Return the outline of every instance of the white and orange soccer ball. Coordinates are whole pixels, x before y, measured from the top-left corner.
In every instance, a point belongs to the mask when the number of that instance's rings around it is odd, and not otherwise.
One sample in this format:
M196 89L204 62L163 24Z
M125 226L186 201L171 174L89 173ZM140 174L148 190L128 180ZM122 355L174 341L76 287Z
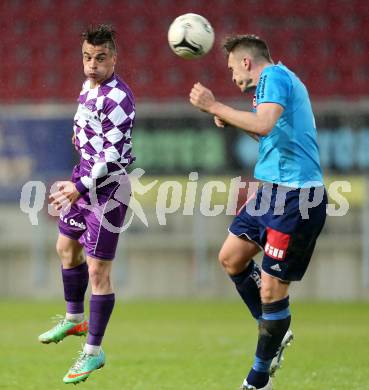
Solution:
M175 54L186 59L193 59L201 57L210 51L214 42L214 31L211 25L207 19L200 15L192 13L187 13L176 18L169 27L168 38L169 45Z

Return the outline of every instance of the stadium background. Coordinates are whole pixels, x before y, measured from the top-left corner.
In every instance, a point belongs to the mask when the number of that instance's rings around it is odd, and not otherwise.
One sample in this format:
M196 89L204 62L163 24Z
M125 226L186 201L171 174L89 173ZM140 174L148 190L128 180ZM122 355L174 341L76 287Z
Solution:
M343 217L329 217L306 278L291 291L295 343L288 353L285 367L274 381L276 389L293 390L368 390L369 256L369 177L369 74L367 67L369 56L369 3L365 0L181 0L134 0L0 0L0 81L0 313L2 336L0 352L0 387L5 390L64 389L61 379L80 343L80 339L69 339L57 346L41 346L36 336L50 325L49 317L64 310L59 262L55 254L56 220L48 215L46 204L38 215L38 225L32 225L28 215L20 210L20 190L28 181L42 181L48 188L55 180L68 177L77 157L71 145L72 121L83 76L79 43L81 31L90 23L114 23L118 33L119 59L117 72L130 83L137 97L137 123L134 132L135 168L144 168L143 184L149 184L158 178L158 185L138 198L149 221L149 229L136 216L128 231L123 234L114 267L114 282L118 299L104 342L108 363L102 372L94 374L83 386L93 389L170 390L213 390L236 389L250 366L258 330L217 261L217 252L227 233L230 216L203 217L196 203L194 216L183 216L183 194L178 211L167 216L167 225L159 225L155 210L159 186L173 179L182 184L184 193L190 172L199 172L197 202L204 184L210 180L228 181L241 175L245 181L251 178L257 145L240 131L215 129L210 117L193 109L188 102L190 87L198 80L213 89L217 97L240 108L250 108L249 99L240 95L231 82L220 43L230 33L256 33L268 41L274 61L281 60L301 77L311 93L318 126L322 162L328 184L337 179L351 182L352 192L346 194L350 204L349 212ZM166 42L167 29L174 17L187 12L201 13L210 20L216 32L214 49L205 58L195 61L185 61L173 55ZM229 193L214 193L214 205L226 204Z
M26 214L19 210L20 191L27 181L41 180L48 186L56 180L67 177L77 157L71 145L72 121L83 76L81 67L80 34L90 23L111 23L116 27L119 52L117 71L131 86L137 98L137 119L133 140L137 161L133 167L145 169L144 183L159 179L159 184L139 199L148 218L149 229L136 217L130 229L122 235L114 272L115 284L120 297L235 297L235 292L217 263L217 253L224 238L231 218L223 213L216 217L203 217L196 206L194 216L183 216L183 196L179 211L167 216L167 224L163 227L156 221L155 210L158 186L165 181L177 179L185 186L190 172L199 172L199 191L207 180L228 180L241 175L246 180L250 179L257 151L255 142L236 130L219 130L213 126L211 118L193 109L187 99L192 84L198 80L211 88L217 97L238 107L250 107L249 98L241 96L232 84L220 45L225 36L234 32L258 34L268 42L274 61L281 60L301 77L310 91L316 114L322 162L328 183L336 179L350 181L353 192L345 194L351 205L346 216L329 218L319 243L309 274L292 295L296 298L367 300L369 288L369 208L367 195L369 160L369 73L366 68L369 61L369 3L363 0L307 1L282 0L276 1L217 0L211 3L201 0L169 1L77 1L18 1L2 0L0 4L1 50L0 129L0 205L2 221L0 239L0 296L5 297L59 297L61 289L59 267L54 248L56 234L55 219L47 215L47 206L38 214L39 224L34 227ZM214 49L202 59L188 62L173 55L166 42L167 29L174 17L187 12L200 13L209 19L216 33ZM225 203L228 194L214 196L215 203Z

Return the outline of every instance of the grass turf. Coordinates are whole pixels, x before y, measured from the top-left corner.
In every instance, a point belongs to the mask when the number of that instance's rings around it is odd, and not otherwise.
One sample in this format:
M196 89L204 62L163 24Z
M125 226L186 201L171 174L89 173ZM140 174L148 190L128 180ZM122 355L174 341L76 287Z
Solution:
M250 367L255 349L257 333L256 326L241 303L221 301L167 302L134 302L126 303L117 301L103 346L107 356L107 365L101 370L92 374L87 382L80 384L80 388L112 390L236 390ZM278 372L274 382L274 390L369 390L369 304L292 303L293 321L292 325L296 338L294 344L286 353L286 359L283 369ZM65 306L61 303L0 301L2 339L0 350L0 389L49 390L65 389L62 378L72 362L84 339L71 337L56 345L43 345L37 342L37 335L50 327L49 316L63 312Z

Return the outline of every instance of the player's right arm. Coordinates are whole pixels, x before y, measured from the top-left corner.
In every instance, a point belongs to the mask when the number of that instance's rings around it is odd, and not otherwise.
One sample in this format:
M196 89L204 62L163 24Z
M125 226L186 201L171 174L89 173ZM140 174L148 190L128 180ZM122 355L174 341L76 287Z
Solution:
M258 105L256 112L250 112L238 110L219 102L215 102L211 108L211 113L222 118L222 120L249 133L259 136L266 136L269 134L284 111L284 107L276 103L263 103Z
M215 115L214 117L214 121L217 127L222 128L223 128L229 125L228 124L227 122L223 120L219 117ZM255 134L245 131L249 136L258 142L259 142L259 136L258 136Z
M215 114L214 119L214 121L217 127L221 128L225 128L223 127L227 126L227 123L217 116Z
M190 103L201 110L209 113L220 118L225 122L230 124L235 127L242 129L247 132L252 133L258 136L264 136L268 135L283 112L284 108L283 106L277 103L267 102L258 105L256 112L248 112L235 109L216 100L211 90L208 89L199 83L196 83L192 89L190 95Z

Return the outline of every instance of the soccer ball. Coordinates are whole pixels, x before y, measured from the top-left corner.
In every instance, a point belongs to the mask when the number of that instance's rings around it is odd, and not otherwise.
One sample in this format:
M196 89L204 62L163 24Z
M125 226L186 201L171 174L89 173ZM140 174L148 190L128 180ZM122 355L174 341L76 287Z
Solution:
M186 59L191 59L198 58L209 52L214 42L214 31L207 19L200 15L192 13L187 13L176 18L169 27L168 38L169 45L175 54Z

